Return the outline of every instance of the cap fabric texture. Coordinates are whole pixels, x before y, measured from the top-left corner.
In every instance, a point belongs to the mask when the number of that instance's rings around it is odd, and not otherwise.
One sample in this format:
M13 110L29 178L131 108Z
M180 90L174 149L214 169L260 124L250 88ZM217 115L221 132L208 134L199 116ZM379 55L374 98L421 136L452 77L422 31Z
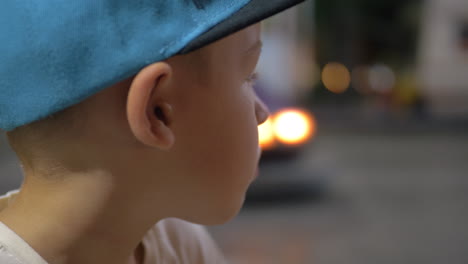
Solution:
M62 0L2 0L0 11L0 128L9 131L26 124L39 120L80 102L105 88L134 75L149 64L166 59L174 55L188 53L206 45L299 3L305 0L110 0L82 0L78 1Z

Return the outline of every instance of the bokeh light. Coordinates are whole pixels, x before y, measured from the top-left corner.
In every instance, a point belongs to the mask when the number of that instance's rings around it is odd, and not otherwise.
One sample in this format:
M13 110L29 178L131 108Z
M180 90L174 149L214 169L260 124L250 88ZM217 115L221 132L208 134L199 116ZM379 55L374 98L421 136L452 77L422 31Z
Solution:
M322 72L322 81L325 87L331 92L339 94L345 92L349 88L351 80L351 76L349 71L346 66L340 63L332 62L327 64L324 68Z
M302 111L293 109L283 110L285 111L280 112L275 116L273 124L275 134L278 139L283 143L293 145L302 144L309 140L315 133L316 129L316 125L315 120L308 114Z
M352 83L353 87L357 92L361 94L366 95L370 94L372 91L369 84L369 67L362 65L363 66L358 66L354 68L351 75L352 77Z
M382 64L376 64L369 69L369 84L372 89L377 92L381 93L385 93L390 92L394 88L396 81L396 77L394 72L391 68L386 65Z

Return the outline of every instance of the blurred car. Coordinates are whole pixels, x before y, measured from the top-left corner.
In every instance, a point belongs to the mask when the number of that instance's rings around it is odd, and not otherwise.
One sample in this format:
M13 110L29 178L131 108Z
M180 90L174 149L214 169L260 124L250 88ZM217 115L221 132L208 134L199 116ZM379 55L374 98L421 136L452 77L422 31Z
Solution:
M290 159L295 158L309 145L316 135L317 129L317 123L312 113L308 110L304 108L296 106L297 102L289 97L280 95L276 93L260 80L256 84L254 88L257 95L266 105L270 111L270 116L266 122L259 126L259 143L262 150L262 160L273 159Z
M247 194L247 201L251 200L259 201L286 200L292 198L307 196L321 196L323 192L325 184L324 177L315 171L303 158L304 150L311 148L317 132L317 122L312 113L308 110L304 108L296 106L294 102L277 97L259 82L255 87L256 92L260 99L269 107L271 114L269 118L266 122L259 126L259 143L262 150L262 156L260 160L259 171L259 176L251 186Z
M259 141L262 152L262 160L275 158L282 159L293 158L300 154L300 153L315 136L317 124L312 114L306 110L301 108L289 106L276 110L265 123L259 126Z

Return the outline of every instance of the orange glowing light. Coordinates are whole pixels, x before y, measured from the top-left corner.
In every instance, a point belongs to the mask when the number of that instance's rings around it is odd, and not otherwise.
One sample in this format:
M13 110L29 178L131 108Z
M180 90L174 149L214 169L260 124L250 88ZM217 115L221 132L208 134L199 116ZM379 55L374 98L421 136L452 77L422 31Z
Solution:
M340 63L333 62L327 64L324 68L322 72L322 81L325 87L331 92L339 94L345 92L349 88L351 81L351 75L349 71L346 66Z
M259 126L258 125L259 139L259 143L261 148L265 150L266 149L270 149L274 147L275 143L275 135L273 129L272 121L269 117L268 120Z
M309 114L307 112L295 109L287 109L276 114L274 118L273 126L275 135L278 140L285 144L292 145L297 145L306 143L316 132L316 123L314 118Z

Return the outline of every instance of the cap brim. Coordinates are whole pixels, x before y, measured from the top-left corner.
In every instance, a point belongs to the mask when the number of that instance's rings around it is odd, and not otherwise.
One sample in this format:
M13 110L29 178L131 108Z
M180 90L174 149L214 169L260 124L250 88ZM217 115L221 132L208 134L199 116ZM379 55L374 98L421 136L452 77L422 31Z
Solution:
M178 54L185 54L196 50L200 48L223 38L229 35L274 15L300 3L306 0L252 0L252 1L228 18L195 39L183 48Z

